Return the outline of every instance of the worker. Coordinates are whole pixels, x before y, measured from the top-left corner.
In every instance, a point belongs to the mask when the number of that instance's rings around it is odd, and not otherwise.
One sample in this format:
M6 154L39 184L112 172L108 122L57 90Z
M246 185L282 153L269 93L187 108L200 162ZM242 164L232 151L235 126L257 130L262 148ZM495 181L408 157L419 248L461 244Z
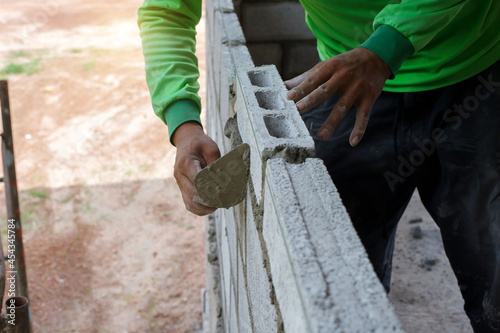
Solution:
M321 62L305 73L285 82L288 89L287 97L294 101L316 143L316 155L323 160L336 186L378 276L385 288L389 291L396 226L416 188L424 205L440 228L445 250L458 281L465 303L464 307L475 332L500 332L500 0L365 0L353 1L301 0L306 12L306 21L316 38ZM155 112L168 126L171 143L177 147L174 173L187 209L200 216L216 210L204 204L193 186L195 174L221 156L216 143L204 133L201 124L197 60L195 56L195 27L201 16L201 0L145 0L138 13L146 65L147 80Z

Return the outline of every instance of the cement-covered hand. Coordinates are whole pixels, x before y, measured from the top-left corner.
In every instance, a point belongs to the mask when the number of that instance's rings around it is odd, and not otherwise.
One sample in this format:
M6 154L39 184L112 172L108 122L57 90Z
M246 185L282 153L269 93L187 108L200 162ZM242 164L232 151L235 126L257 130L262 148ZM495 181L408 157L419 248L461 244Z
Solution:
M220 152L216 143L204 133L200 125L196 122L186 122L179 126L173 134L172 141L177 148L177 152L174 169L174 176L181 191L183 200L187 210L197 215L206 215L216 210L216 208L208 206L204 203L198 195L194 185L194 180L197 173L220 157Z
M357 106L355 127L351 133L349 141L352 146L357 145L365 132L372 106L382 91L385 82L392 74L386 63L370 50L359 47L319 63L310 70L292 79L284 82L289 90L287 97L295 102L300 113L304 113L338 93L341 97L333 109L329 117L318 132L318 136L322 141L329 138L352 106Z

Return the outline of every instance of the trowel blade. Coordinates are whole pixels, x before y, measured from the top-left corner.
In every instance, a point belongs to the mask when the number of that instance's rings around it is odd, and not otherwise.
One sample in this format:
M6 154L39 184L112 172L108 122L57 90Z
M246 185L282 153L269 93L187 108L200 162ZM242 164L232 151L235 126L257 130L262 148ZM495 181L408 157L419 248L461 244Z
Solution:
M249 160L250 148L248 144L243 143L199 172L195 178L195 186L199 195L206 204L213 207L222 208L228 208L234 206L243 201L247 194L247 186L249 170Z

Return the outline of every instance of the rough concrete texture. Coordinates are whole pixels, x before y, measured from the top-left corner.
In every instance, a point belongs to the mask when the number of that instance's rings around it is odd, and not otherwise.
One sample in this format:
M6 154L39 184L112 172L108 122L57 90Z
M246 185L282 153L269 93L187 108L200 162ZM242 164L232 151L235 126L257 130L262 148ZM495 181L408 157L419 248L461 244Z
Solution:
M223 129L225 122L234 112L234 105L235 95L233 86L235 75L235 63L242 63L252 66L253 62L247 49L244 45L245 39L240 25L236 15L233 12L232 1L228 0L208 0L206 4L206 13L207 27L206 31L207 47L207 108L213 115L207 119L207 133L219 143L219 147L222 154L229 152L229 144L227 140L224 140Z
M247 192L247 188L250 147L246 144L242 144L211 164L199 172L195 178L195 186L198 193L204 202L209 206L221 208L228 208L236 205L245 199Z
M246 280L244 273L244 268L240 256L238 259L238 279L236 287L236 292L238 312L239 332L253 332L253 326L250 313L251 309L249 305L248 296L248 290Z
M237 233L236 224L234 220L233 210L221 210L224 219L226 224L226 237L228 244L228 252L222 254L229 257L229 273L231 277L231 288L236 290L236 285L238 270L238 261L239 251L237 243Z
M232 288L231 289L229 300L230 300L229 307L228 317L229 325L229 332L233 333L234 332L239 332L238 316L236 299L234 289ZM236 285L232 283L232 287Z
M250 157L250 173L258 203L262 201L262 185L266 160L270 158L281 157L290 162L297 163L304 161L306 157L314 157L314 143L307 130L294 103L286 99L286 88L277 71L275 65L249 68L237 68L237 120L242 140L250 145L251 150Z
M278 317L277 307L279 305L273 301L272 288L271 282L266 267L266 263L264 257L268 252L262 237L262 218L259 213L254 211L251 198L252 194L250 188L247 201L246 230L246 247L243 253L245 254L244 259L246 263L246 274L248 285L247 284L249 299L249 303L252 310L253 323L255 328L254 332L277 332L279 325L278 320L281 321Z
M238 45L245 44L246 40L241 27L240 23L236 14L234 13L224 13L216 10L215 15L215 23L217 28L214 31L214 36L213 40L219 41L223 45L227 45L234 46Z
M317 159L308 159L302 164L291 164L281 159L274 159L267 162L263 231L268 250L272 275L285 326L285 332L401 332L400 324L384 291L373 270L362 245L341 202L340 198L321 160Z
M235 64L243 64L246 66L253 66L253 62L247 49L244 45L231 46L221 45L221 53L222 57L218 58L213 58L211 65L207 66L207 87L208 91L214 91L214 96L208 95L208 108L213 115L212 120L206 119L213 122L214 130L216 133L216 141L221 143L220 147L222 154L226 154L230 149L229 141L223 139L223 128L228 118L234 115L234 111L236 96L234 85L236 74L236 68Z
M243 3L241 10L241 17L243 29L247 40L252 42L271 41L298 40L310 40L314 38L312 33L305 23L305 10L299 2L294 2L286 1L278 3L268 3L264 2L258 3Z

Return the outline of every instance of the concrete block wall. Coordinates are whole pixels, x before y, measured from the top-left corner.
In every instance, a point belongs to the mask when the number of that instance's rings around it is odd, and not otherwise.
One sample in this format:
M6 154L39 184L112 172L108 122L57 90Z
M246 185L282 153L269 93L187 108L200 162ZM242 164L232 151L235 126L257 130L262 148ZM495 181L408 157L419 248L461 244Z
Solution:
M316 45L316 41L305 21L305 11L298 0L275 0L271 1L259 0L236 0L234 8L240 20L247 42L247 46L257 66L272 64L276 66L279 72L285 80L296 76L313 67L319 60Z
M375 274L322 161L314 157L314 144L294 104L285 98L286 89L276 66L255 66L247 46L249 37L244 33L235 11L244 12L245 7L235 7L230 0L210 0L206 2L207 20L207 132L217 143L224 154L237 144L244 142L250 145L250 173L247 196L242 203L229 209L219 209L206 219L207 241L207 285L203 295L204 332L401 332L400 324ZM268 8L267 3L254 3L260 11ZM287 2L268 2L275 5L286 6Z

